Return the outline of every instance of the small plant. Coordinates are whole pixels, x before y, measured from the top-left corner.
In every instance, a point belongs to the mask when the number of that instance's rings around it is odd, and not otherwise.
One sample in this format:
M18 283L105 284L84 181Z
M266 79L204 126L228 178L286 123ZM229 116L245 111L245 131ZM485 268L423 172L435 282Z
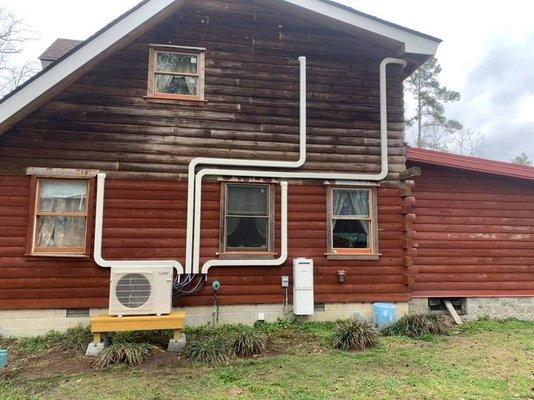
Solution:
M63 333L58 334L55 339L58 347L63 350L68 351L78 351L85 350L88 343L92 341L92 337L89 326L78 326L68 329Z
M207 338L193 341L186 347L185 352L186 357L191 361L209 363L225 362L228 360L229 352L228 343L218 336L215 336Z
M251 357L255 355L263 353L266 346L265 340L264 336L259 334L252 329L246 329L236 335L232 342L232 349L234 354L239 357Z
M378 341L378 333L372 325L364 321L361 321L357 319L350 319L350 320L338 322L334 330L333 343L334 348L345 350L361 350L375 346Z
M401 318L393 324L383 329L382 333L386 336L406 336L417 339L430 334L437 334L439 335L447 333L448 329L450 328L450 324L445 316L440 314L420 314L416 315L409 315Z
M144 343L132 343L122 342L120 343L116 343L108 347L99 354L93 361L93 366L101 369L116 364L137 365L142 363L149 359L155 352L160 351L160 348L152 344Z

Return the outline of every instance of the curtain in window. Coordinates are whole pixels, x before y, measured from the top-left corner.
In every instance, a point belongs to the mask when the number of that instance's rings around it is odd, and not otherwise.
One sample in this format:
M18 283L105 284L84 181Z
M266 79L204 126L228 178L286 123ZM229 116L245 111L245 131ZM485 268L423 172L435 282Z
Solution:
M57 247L65 248L72 247L83 247L84 245L83 241L85 236L85 217L59 217L39 216L37 221L36 240L36 247L46 247L50 248Z
M84 243L86 220L85 215L80 217L59 215L55 216L41 215L37 215L35 247L83 247ZM87 182L83 181L40 180L40 186L38 208L38 212L53 213L84 213L86 209Z
M366 190L334 190L333 195L333 215L342 217L343 216L362 216L369 217L369 192ZM369 232L369 224L365 221L359 221L367 235Z

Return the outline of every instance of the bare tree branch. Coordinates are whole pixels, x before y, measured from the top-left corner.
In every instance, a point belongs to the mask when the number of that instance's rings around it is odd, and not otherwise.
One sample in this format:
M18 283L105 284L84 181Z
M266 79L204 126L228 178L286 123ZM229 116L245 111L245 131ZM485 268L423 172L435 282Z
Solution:
M20 65L17 65L12 57L22 52L24 43L31 40L35 40L33 32L25 26L23 22L4 8L0 8L0 97L13 90L38 71L38 67L37 63L28 61L24 62Z

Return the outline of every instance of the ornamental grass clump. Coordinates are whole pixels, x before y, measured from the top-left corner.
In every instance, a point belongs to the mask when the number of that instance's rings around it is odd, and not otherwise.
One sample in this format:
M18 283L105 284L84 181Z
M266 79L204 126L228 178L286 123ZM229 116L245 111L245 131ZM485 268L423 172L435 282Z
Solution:
M99 354L96 357L93 362L93 366L101 369L116 364L137 365L146 361L156 352L161 350L160 348L152 344L144 343L138 343L118 342L120 343L115 343L105 349Z
M376 346L378 342L378 333L372 325L364 321L361 321L357 319L350 319L350 320L338 322L334 330L333 341L332 343L334 348L346 351L353 350L362 350Z
M252 329L245 329L238 333L233 339L231 345L232 350L235 356L240 357L251 357L263 353L265 349L266 345L266 341L264 336L258 333Z
M215 337L201 339L192 341L188 344L185 350L186 357L189 361L208 363L215 363L226 362L229 357L229 352L228 343L220 337L214 336Z
M382 334L386 336L406 336L417 339L429 334L435 334L439 335L447 333L450 327L450 324L447 318L441 314L419 314L417 315L410 315L402 317L395 323L383 329Z

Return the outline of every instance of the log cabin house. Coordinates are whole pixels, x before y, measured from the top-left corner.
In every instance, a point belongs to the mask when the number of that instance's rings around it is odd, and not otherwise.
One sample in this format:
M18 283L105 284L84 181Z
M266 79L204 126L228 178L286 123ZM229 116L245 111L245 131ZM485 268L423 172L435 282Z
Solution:
M293 276L293 259L305 258L314 262L312 318L329 321L359 314L370 318L373 302L395 302L398 316L409 312L410 303L416 309L438 306L442 298L484 298L488 296L529 299L534 293L530 233L534 216L520 201L533 195L531 180L495 176L413 158L410 166L422 165L424 172L416 181L408 168L404 141L403 80L435 53L440 40L326 0L145 0L83 42L58 40L41 57L43 70L0 102L0 335L36 334L85 322L89 316L105 312L110 303L110 268L153 266L173 267L173 306L188 311L188 324L209 323L216 315L220 322L252 322L258 319L273 320L291 315L291 294L285 277ZM516 207L501 214L484 201L493 194L492 184L501 185L499 200L514 199ZM455 174L461 179L458 202L433 187L457 181ZM481 204L475 215L459 208L468 197ZM479 234L483 247L468 239L460 250L452 241ZM476 225L492 229L486 242ZM480 178L480 191L469 191ZM479 218L490 218L499 213L493 224ZM487 244L502 239L501 248Z

